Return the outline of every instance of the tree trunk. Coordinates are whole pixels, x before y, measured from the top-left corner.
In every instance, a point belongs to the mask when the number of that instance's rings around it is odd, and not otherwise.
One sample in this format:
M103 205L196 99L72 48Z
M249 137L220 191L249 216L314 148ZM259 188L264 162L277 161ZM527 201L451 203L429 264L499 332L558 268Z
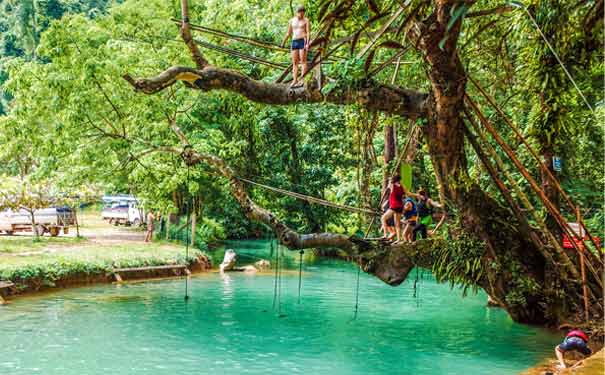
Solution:
M459 32L460 23L455 23L448 32L447 24L453 2L441 1L442 5L424 23L421 36L421 46L426 52L432 89L428 107L428 124L423 129L439 188L440 200L456 207L459 212L461 228L485 244L485 253L482 259L484 274L478 282L493 299L506 308L515 321L541 323L548 319L545 298L540 288L529 288L524 284L543 285L545 261L529 240L519 234L518 225L511 212L481 190L468 174L464 143L464 124L462 118L466 81L466 73L456 53L456 39L451 36ZM445 43L440 46L445 37Z
M168 212L166 214L166 227L165 225L166 231L165 236L166 240L169 240L170 238L170 230L171 218L171 214L172 213Z
M33 210L28 210L30 217L32 227L32 231L34 235L35 239L35 240L39 240L40 233L38 232L38 228L35 219L35 211Z

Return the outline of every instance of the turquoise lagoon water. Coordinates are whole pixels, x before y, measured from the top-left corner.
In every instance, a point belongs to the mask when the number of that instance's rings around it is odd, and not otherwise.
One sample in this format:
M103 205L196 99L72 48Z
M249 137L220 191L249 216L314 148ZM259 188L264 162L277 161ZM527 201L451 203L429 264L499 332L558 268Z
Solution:
M358 316L354 321L355 291L357 272L355 266L341 261L305 257L300 305L298 301L298 253L289 253L282 277L279 304L282 316L273 308L275 279L271 272L253 275L238 273L223 275L215 272L192 277L189 284L190 300L184 301L184 279L175 279L86 287L18 299L9 305L0 307L0 375L37 374L296 374L512 374L531 366L550 354L558 338L548 331L514 323L501 309L486 308L486 296L482 293L462 298L460 291L435 282L429 273L420 273L415 298L413 285L416 274L399 287L391 287L368 275L361 273ZM242 264L270 256L268 242L243 241L228 244L239 253ZM219 249L215 257L220 259L222 254Z

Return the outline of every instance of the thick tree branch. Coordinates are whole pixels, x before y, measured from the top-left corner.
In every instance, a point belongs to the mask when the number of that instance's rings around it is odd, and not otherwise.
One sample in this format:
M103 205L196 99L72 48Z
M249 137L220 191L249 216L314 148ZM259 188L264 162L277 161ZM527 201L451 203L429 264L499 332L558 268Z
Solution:
M201 69L208 65L208 61L204 58L202 54L194 40L191 34L189 21L188 0L181 0L181 15L182 19L181 28L181 36L184 42L187 46L196 65L200 69Z
M298 103L313 103L326 102L343 105L350 104L360 104L370 111L378 111L410 117L425 117L426 113L425 105L427 94L394 86L382 84L371 85L367 87L355 88L335 89L325 96L314 84L307 85L303 88L291 89L287 84L271 83L252 79L236 71L209 66L203 69L176 66L168 69L155 77L136 79L127 74L123 76L136 90L149 94L158 92L172 85L178 81L182 81L191 88L205 91L218 90L226 90L240 94L253 101L261 103L277 105L286 105Z
M390 246L368 241L361 238L333 233L322 233L300 234L283 223L271 212L259 206L249 197L245 185L236 176L234 172L223 159L213 155L196 152L185 139L182 143L186 146L182 152L175 148L164 148L160 151L179 153L188 165L206 164L214 169L229 181L229 186L232 194L248 219L269 226L275 234L279 242L291 250L314 248L336 248L343 251L354 260L367 272L373 274L389 285L396 286L403 282L415 266L432 267L431 249L434 244L432 240L420 241L413 244L402 244L395 246ZM182 134L177 130L181 141Z

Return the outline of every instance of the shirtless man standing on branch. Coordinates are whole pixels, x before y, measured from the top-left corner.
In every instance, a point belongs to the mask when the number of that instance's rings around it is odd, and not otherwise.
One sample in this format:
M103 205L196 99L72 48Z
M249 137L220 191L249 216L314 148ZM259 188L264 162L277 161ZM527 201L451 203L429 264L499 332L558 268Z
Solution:
M292 35L291 52L293 71L293 79L290 87L297 87L303 85L298 83L298 64L302 63L302 75L304 76L307 71L307 52L309 48L310 28L310 22L305 16L305 10L304 6L299 6L297 10L296 16L291 19L288 24L288 29L285 37L282 43L282 48Z

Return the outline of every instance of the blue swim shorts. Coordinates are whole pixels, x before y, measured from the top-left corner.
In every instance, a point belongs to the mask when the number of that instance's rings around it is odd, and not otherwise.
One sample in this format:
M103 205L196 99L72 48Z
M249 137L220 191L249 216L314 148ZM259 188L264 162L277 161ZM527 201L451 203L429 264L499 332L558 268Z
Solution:
M292 40L292 44L291 45L292 50L297 50L304 49L305 45L304 38L300 38L302 39L298 39Z
M586 342L580 338L572 336L573 337L566 337L562 343L557 347L563 351L570 351L575 350L585 355L589 355L592 353L591 349L587 346Z

